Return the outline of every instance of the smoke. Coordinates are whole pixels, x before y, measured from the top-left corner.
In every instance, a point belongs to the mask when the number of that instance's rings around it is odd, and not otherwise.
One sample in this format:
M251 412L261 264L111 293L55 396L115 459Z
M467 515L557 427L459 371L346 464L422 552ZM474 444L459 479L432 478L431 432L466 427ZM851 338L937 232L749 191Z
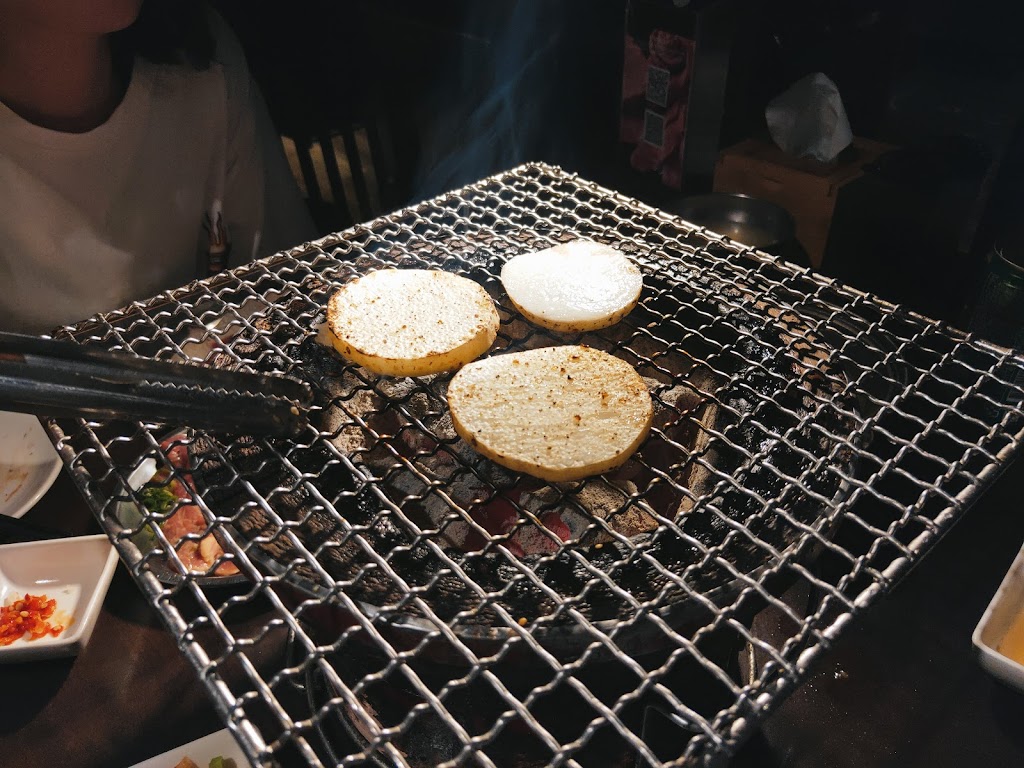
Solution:
M460 50L452 51L446 66L453 73L439 79L428 101L437 109L425 139L414 184L415 199L424 199L525 162L540 160L571 164L577 152L564 112L573 105L560 105L575 79L561 69L571 55L571 17L581 18L570 3L529 0L512 4L484 2L469 3L462 25Z

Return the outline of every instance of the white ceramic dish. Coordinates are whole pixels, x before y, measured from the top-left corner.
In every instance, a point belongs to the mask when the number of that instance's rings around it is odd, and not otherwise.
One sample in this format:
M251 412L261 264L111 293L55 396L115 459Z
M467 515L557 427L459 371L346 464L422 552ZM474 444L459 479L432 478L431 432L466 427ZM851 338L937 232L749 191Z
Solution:
M1024 666L996 650L1016 618L1024 609L1024 548L1022 548L1007 573L971 636L981 667L1010 685L1024 691Z
M44 430L35 416L20 413L0 412L0 514L18 518L25 514L50 488L61 468L61 461Z
M184 745L180 746L130 767L131 768L174 768L181 759L187 756L201 768L208 768L209 761L218 756L234 760L236 768L251 768L251 764L246 759L228 730L224 729Z
M90 536L12 544L0 546L0 604L7 605L28 593L35 595L44 594L57 602L53 619L65 625L65 630L57 637L48 636L33 640L19 639L6 646L0 646L0 663L14 662L40 658L76 655L88 643L118 560L116 552L104 534Z

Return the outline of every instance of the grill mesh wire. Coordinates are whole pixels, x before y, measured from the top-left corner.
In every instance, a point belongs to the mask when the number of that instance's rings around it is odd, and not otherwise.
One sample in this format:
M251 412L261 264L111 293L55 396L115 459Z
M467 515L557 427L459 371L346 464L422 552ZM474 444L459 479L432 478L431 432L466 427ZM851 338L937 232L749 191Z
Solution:
M638 505L656 520L656 532L626 535L605 519L590 522L584 542L557 549L560 536L543 514L575 504L571 488L539 508L512 498L518 523L510 532L489 533L454 489L455 477L473 474L492 496L502 491L435 426L446 378L418 381L401 395L351 367L316 369L322 405L308 434L293 443L218 439L211 450L222 474L196 499L250 583L224 590L186 571L159 530L157 549L142 553L116 513L134 498L125 481L146 457L173 470L159 445L166 426L62 420L49 424L76 482L246 752L257 762L323 762L314 734L344 712L366 739L337 757L346 766L375 757L416 765L415 733L446 722L444 765L507 765L512 743L525 750L524 765L612 765L609 744L629 757L622 765L710 764L731 753L794 686L850 618L890 588L1008 463L1020 446L1024 358L734 244L553 167L533 163L300 248L61 331L58 335L135 354L310 375L305 351L332 288L368 270L391 265L445 268L481 280L499 299L503 322L497 348L516 349L561 341L515 319L497 288L500 265L510 256L578 236L609 243L630 255L646 273L642 303L619 327L572 339L610 350L645 374L665 415L634 463L645 485L617 485L620 506ZM652 706L681 726L673 748L649 744L645 722ZM476 556L455 551L443 534L451 521L462 521L487 544ZM308 683L315 670L329 690L311 714L287 696L291 685ZM533 560L510 555L514 535L530 528L554 544ZM784 639L757 636L749 619L764 608L779 614ZM389 720L374 696L391 688L412 696L408 708ZM734 661L743 646L762 661L748 678ZM353 429L363 437L351 453L337 448L338 433ZM170 584L158 581L149 567L169 567L178 577ZM782 598L793 588L811 596L798 608ZM342 608L344 620L320 621L324 605ZM370 411L353 406L357 392L375 393ZM421 514L426 504L442 505L442 524ZM348 376L347 389L326 391L326 379ZM442 586L461 586L454 609ZM679 386L691 393L687 406L671 396ZM252 472L252 450L271 476ZM286 632L293 640L290 657L280 651ZM296 493L303 499L297 510L282 503ZM683 543L685 558L662 545ZM196 447L190 432L174 442ZM380 538L383 521L397 538ZM555 565L572 572L559 583Z

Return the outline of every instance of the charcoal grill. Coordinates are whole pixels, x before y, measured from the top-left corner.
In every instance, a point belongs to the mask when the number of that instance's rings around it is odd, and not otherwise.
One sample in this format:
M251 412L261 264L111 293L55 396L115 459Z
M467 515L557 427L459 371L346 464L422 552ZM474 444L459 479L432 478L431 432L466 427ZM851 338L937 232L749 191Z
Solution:
M726 759L797 684L849 621L888 591L1013 459L1024 433L1024 357L717 236L554 167L532 163L321 240L58 331L58 337L146 356L297 376L318 392L309 430L292 441L184 433L197 502L249 581L229 590L184 569L160 531L155 548L141 553L114 510L141 497L125 481L144 460L153 459L182 477L159 445L168 425L60 420L47 425L62 457L101 524L192 665L233 735L256 764L511 765L711 765ZM445 376L389 382L338 360L316 341L327 298L336 285L384 266L445 268L478 280L496 299L503 322L494 353L568 341L602 348L633 364L649 383L659 411L651 438L622 471L581 484L548 486L508 473L477 457L455 438L444 415ZM500 265L513 255L577 237L608 243L634 258L646 277L640 305L613 329L568 338L552 336L518 319L500 290ZM785 640L758 637L751 618L769 607L783 617ZM267 619L255 634L241 634L233 617L257 607ZM161 583L152 570L158 560L182 578ZM796 609L783 595L794 588L810 597ZM741 650L761 663L745 672L736 661ZM311 706L290 693L304 687Z

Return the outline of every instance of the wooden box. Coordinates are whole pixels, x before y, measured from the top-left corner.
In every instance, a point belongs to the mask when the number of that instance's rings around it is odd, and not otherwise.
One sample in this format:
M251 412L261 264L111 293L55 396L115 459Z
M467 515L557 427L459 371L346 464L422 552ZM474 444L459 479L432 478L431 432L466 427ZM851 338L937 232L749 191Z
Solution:
M808 158L795 158L785 153L770 141L748 139L721 152L716 165L713 189L717 192L741 193L771 201L785 208L795 218L797 238L806 251L814 268L820 268L828 239L829 230L837 198L843 187L862 176L864 167L892 148L888 145L856 137L852 143L833 163L824 163Z

